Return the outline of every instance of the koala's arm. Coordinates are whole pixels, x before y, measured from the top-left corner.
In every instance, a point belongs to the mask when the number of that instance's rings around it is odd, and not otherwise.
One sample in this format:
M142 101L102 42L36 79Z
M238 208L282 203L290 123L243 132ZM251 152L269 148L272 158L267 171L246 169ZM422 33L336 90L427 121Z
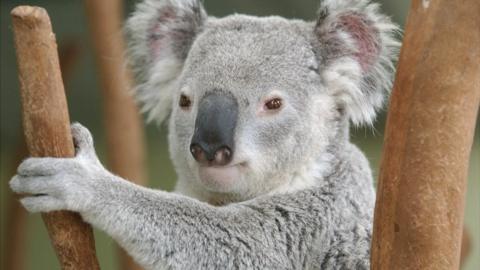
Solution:
M311 262L312 243L318 243L317 250L329 248L327 239L329 235L326 231L330 229L328 222L329 215L321 210L307 213L303 209L278 201L261 201L248 204L237 204L225 207L215 207L184 196L142 188L118 179L111 179L106 184L112 188L100 193L92 203L96 205L91 210L82 212L82 216L90 223L108 233L132 254L134 258L148 268L157 269L164 264L175 269L302 269L302 263Z
M77 157L70 159L42 158L30 158L22 163L10 184L15 192L35 195L22 199L23 205L31 212L45 212L57 210L69 210L79 212L85 220L106 232L119 242L138 262L148 269L170 268L177 269L216 269L220 268L265 269L291 269L302 268L316 260L328 250L332 216L330 212L332 199L331 195L313 191L298 192L294 195L274 196L256 199L249 202L221 207L215 207L184 196L140 187L118 177L105 170L96 157L91 136L85 128L77 124L72 127L77 149Z

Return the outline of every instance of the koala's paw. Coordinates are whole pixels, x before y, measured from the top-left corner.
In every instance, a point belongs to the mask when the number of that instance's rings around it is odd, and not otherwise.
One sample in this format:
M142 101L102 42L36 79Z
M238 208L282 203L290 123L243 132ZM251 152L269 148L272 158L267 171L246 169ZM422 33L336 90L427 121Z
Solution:
M84 211L92 204L92 200L94 200L97 187L104 179L108 178L108 173L103 167L96 156L93 144L93 140L88 130L79 124L73 124L71 127L77 155L73 158L29 158L22 162L18 168L17 173L10 182L10 187L14 192L27 195L20 201L29 212L46 212L59 210Z

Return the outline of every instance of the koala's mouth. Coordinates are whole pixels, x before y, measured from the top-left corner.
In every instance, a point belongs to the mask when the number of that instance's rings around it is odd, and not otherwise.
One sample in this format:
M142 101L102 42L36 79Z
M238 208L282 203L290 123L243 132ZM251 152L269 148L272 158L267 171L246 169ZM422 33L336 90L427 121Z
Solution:
M240 179L242 175L242 171L247 167L245 162L239 163L233 165L221 167L217 166L199 166L198 170L200 179L202 183L206 185L207 187L216 191L221 191L226 192L230 190Z

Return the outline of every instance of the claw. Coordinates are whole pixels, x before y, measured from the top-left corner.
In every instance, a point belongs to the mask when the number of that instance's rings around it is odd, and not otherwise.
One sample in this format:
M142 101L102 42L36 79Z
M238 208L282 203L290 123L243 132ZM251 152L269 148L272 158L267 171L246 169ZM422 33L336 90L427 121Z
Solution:
M82 125L78 123L75 123L71 125L71 130L76 150L77 155L87 155L91 156L91 155L95 156L95 153L93 139L91 134L87 128Z

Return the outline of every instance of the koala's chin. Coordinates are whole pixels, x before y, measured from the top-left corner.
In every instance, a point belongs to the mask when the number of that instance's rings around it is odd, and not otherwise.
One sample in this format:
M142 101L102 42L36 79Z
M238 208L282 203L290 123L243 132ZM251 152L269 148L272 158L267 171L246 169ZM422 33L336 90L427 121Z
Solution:
M198 169L199 180L208 190L216 192L227 193L233 192L238 184L241 180L242 176L242 165L232 165L234 166L223 167L219 167L199 166Z

